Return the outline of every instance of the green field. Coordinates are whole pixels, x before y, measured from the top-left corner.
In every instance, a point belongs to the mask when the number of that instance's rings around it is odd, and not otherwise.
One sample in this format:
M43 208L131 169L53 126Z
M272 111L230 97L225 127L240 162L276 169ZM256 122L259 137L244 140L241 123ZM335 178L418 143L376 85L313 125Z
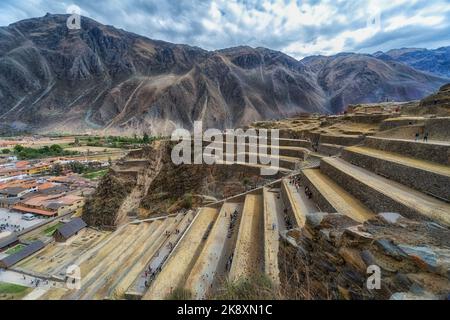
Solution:
M92 180L103 177L108 171L108 169L104 169L104 170L97 171L84 174L83 175L84 178L90 179Z
M7 250L5 253L9 255L14 254L22 250L25 246L21 244L17 244L17 245Z
M25 296L30 292L33 290L30 288L14 284L0 282L0 300L17 300L21 299Z
M61 224L62 223L58 223L56 224L52 226L51 226L43 231L43 234L47 236L51 237L56 230Z

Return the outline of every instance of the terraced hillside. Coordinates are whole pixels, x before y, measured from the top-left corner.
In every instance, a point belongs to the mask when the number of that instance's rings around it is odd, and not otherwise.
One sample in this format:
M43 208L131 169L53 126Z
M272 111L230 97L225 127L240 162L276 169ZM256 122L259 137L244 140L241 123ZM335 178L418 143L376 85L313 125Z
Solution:
M411 132L408 117L393 111L380 116L373 113L346 115L341 118L308 116L280 121L271 125L283 128L279 138L253 143L250 138L229 149L217 166L224 172L246 172L258 177L262 169L272 166L265 160L281 155L279 172L272 179L260 180L261 184L206 203L199 202L190 211L180 210L174 214L152 219L129 217L110 234L92 244L89 250L82 250L74 263L80 265L83 276L81 290L50 289L41 299L163 299L185 297L200 299L223 297L243 298L268 297L303 299L395 299L420 298L445 299L450 289L448 275L450 268L450 139L424 139L389 137L381 135L394 120L397 131ZM370 290L366 285L368 266L378 266L382 273L381 290ZM22 264L32 271L56 273L57 267L40 270L33 263L37 256ZM149 165L140 155L128 160L128 165L141 165L143 173ZM258 291L254 276L264 279L265 287ZM249 165L248 160L255 155L260 156L261 163ZM157 189L150 183L145 197L150 197ZM253 284L254 292L244 291L242 283ZM162 167L154 181L163 181L161 173L170 169ZM190 192L188 182L180 192L174 187L174 193ZM183 170L201 170L194 165L183 165ZM269 145L270 155L260 154ZM48 246L47 259L55 249ZM201 183L192 178L192 184ZM420 122L429 119L421 116Z

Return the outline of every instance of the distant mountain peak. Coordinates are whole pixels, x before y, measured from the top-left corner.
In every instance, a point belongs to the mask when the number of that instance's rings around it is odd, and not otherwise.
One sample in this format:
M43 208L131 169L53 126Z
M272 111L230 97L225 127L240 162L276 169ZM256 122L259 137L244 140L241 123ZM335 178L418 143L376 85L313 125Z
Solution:
M65 23L68 15L47 14L43 17L24 20L0 29L0 128L17 122L35 132L93 132L127 134L147 132L152 133L167 133L178 127L192 128L194 120L203 120L205 126L225 129L245 125L255 121L289 116L303 112L340 112L349 104L397 100L402 101L419 99L429 94L445 83L445 79L414 69L403 63L397 63L382 57L350 53L343 53L328 57L321 56L307 57L299 61L281 52L261 47L242 46L214 51L207 51L194 46L174 44L149 38L101 24L89 18L82 18L82 29L76 32L68 30Z

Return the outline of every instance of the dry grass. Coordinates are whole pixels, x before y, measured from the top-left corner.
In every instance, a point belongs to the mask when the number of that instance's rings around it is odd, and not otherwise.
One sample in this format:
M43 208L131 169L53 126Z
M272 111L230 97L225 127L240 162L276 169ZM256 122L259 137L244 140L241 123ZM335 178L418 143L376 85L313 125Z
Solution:
M258 273L249 278L244 278L235 282L224 281L222 289L213 296L213 299L224 300L269 300L282 299L278 289L274 287L269 278L264 274Z

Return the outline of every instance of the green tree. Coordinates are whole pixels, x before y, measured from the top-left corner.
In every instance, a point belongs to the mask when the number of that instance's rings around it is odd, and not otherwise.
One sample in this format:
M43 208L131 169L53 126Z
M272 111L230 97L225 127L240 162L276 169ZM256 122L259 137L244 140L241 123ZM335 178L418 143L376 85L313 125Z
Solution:
M150 138L148 134L146 133L144 133L143 138L143 143L148 144L150 142Z
M15 145L14 147L14 151L15 153L19 153L24 150L24 147L23 146L18 144L19 145Z
M62 166L60 165L62 164L57 163L53 165L51 170L51 174L56 176L60 176L62 174L63 170Z
M50 147L50 151L51 151L56 154L58 154L62 153L63 149L60 145L55 144L51 146Z
M10 149L3 149L2 152L4 154L9 154L11 152Z

